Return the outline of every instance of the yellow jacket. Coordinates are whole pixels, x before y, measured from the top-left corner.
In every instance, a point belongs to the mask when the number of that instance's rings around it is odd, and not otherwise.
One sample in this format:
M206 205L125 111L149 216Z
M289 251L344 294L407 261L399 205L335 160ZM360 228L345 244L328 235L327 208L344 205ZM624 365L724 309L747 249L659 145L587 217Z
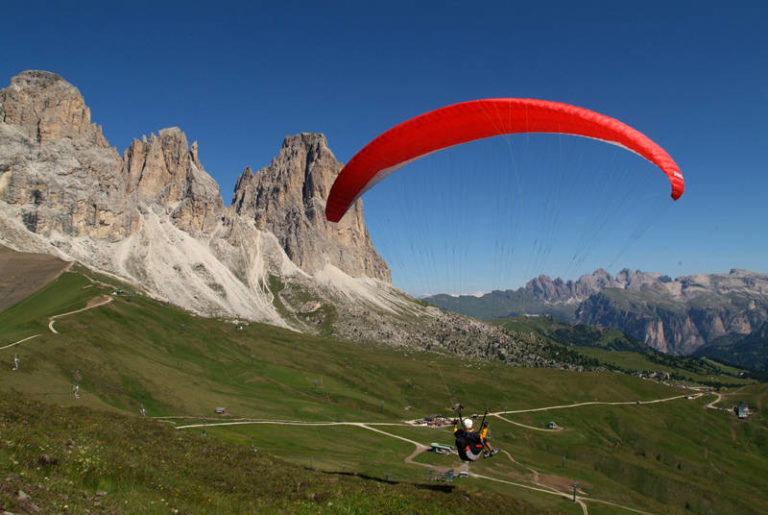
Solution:
M479 435L481 439L481 440L485 440L487 437L488 429L487 427L483 427L480 432ZM459 429L460 423L456 425L454 425L453 430L454 433ZM465 429L464 428L465 432L469 433L473 432L473 430L469 430Z

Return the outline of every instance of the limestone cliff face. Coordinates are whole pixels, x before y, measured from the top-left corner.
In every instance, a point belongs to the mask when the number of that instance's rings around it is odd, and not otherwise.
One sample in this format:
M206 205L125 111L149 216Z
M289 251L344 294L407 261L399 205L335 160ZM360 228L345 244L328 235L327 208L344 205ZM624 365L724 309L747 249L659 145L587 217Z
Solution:
M120 172L121 161L116 151L107 144L99 127L90 123L90 112L76 88L53 73L29 70L13 78L9 87L0 92L0 200L17 207L24 225L30 232L47 235L57 233L75 236L87 236L114 241L122 239L134 229L136 220L127 210L127 201L122 192L124 182Z
M13 78L9 87L0 91L0 200L17 208L25 229L45 237L56 235L90 238L117 243L138 232L148 210L169 216L174 227L191 234L209 234L223 223L223 232L234 238L243 220L263 232L271 232L293 263L310 275L330 264L354 277L363 276L390 281L389 269L373 247L363 220L362 203L358 202L340 224L329 224L324 217L324 201L341 167L321 134L303 134L287 137L280 152L270 165L255 175L248 170L239 178L231 210L224 207L217 183L205 171L199 159L197 141L190 146L183 132L175 126L133 141L122 157L105 141L100 128L90 122L90 112L78 90L55 73L29 70Z
M247 168L238 180L233 197L233 208L241 216L253 219L257 227L270 230L279 240L289 258L301 268L311 274L321 270L329 263L353 276L363 275L388 282L392 281L386 264L373 247L363 218L362 201L358 200L338 224L328 222L324 216L325 202L332 184L342 167L328 147L326 139L322 134L303 133L285 138L278 156L266 167L254 174Z
M538 300L557 303L577 303L586 299L591 295L598 293L608 288L616 288L630 290L640 290L643 286L666 280L659 274L623 269L614 277L603 269L599 269L591 274L582 275L577 281L565 281L560 278L552 279L546 275L542 275L528 282L525 287L527 292Z
M93 145L105 148L109 146L102 134L101 128L91 123L90 112L78 90L59 76L51 72L33 70L23 72L11 80L10 86L0 92L0 121L18 127L27 138L40 142L64 138L87 145Z
M163 206L169 211L176 225L187 232L207 232L213 229L223 210L223 205L218 185L205 171L198 158L196 141L190 148L184 133L177 127L160 130L157 136L153 134L140 140L134 140L125 152L123 160L123 173L126 178L126 194L136 196L141 202Z
M519 313L537 314L551 314L568 322L616 328L663 352L686 355L725 336L748 335L768 321L768 274L738 270L733 270L726 274L704 274L672 278L661 274L623 269L615 277L601 268L593 273L581 276L577 281L554 280L544 275L537 277L518 290L496 291L480 297L439 295L427 299L438 306L456 312L483 318L501 317Z

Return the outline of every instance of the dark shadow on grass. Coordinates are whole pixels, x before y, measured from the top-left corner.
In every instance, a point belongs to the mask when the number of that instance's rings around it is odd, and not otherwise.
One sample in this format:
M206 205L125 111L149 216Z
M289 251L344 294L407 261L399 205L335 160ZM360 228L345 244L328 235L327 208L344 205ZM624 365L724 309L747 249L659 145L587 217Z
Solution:
M375 481L380 483L384 483L392 485L405 484L412 486L419 489L448 493L452 493L455 488L455 485L439 484L434 484L414 483L397 481L371 476L366 474L358 473L335 471L320 471L307 467L303 467L307 470L310 470L314 472L321 472L325 474L353 477L366 480Z

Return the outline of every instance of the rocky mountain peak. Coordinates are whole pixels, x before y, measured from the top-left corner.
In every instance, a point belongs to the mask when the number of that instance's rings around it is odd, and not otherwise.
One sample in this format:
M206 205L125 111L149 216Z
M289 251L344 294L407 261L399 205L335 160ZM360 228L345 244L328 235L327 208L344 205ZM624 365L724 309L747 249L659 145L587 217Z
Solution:
M565 281L559 277L553 280L545 275L541 275L526 284L525 289L537 298L549 302L562 302L571 303L583 300L593 294L607 288L624 288L627 281L623 282L620 278L621 274L615 278L609 273L603 269L598 269L591 274L582 275L577 281Z
M291 260L308 273L318 272L330 264L353 276L364 275L389 282L391 278L387 265L374 249L363 219L362 201L358 200L347 215L337 224L329 223L324 217L325 202L332 184L342 167L329 148L324 134L302 133L286 137L279 153L268 166L254 173L248 167L238 179L233 198L233 207L239 215L252 219L259 228L269 227Z
M324 134L320 133L303 132L295 135L288 135L283 139L282 148L296 148L315 149L328 148L327 140Z
M23 72L12 78L10 86L0 92L0 119L6 124L19 126L28 138L40 142L61 138L67 138L107 148L108 144L102 134L101 128L90 122L90 111L78 89L56 74L47 71L31 70Z
M158 204L170 210L173 218L179 227L188 231L204 231L212 227L223 208L223 204L218 185L212 177L206 173L198 157L198 146L196 141L190 148L185 134L177 126L160 130L157 135L151 133L149 138L135 139L125 152L123 160L123 172L127 179L126 194L136 193L141 201Z

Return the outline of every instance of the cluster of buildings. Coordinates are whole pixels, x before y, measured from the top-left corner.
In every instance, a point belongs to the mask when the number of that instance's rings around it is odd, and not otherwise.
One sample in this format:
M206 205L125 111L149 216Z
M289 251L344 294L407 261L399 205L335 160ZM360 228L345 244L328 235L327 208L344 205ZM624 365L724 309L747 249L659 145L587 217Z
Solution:
M453 419L444 416L439 414L431 414L413 422L416 425L425 426L435 428L453 425Z

